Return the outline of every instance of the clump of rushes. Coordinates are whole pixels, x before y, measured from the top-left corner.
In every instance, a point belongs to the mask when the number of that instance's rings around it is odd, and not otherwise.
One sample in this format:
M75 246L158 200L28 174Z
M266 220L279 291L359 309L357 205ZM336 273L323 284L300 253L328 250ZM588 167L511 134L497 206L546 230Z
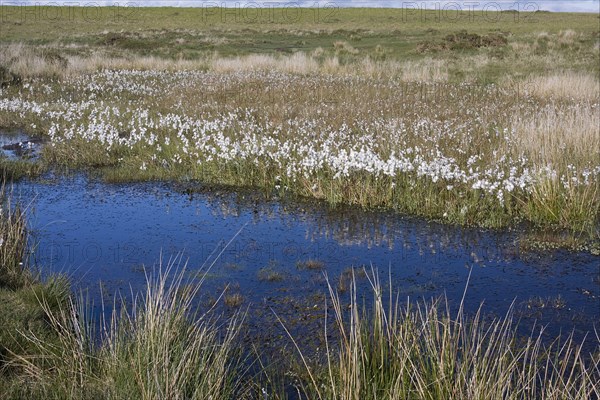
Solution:
M274 266L270 265L259 269L257 273L257 276L260 281L275 282L280 282L284 280L285 276L283 272L276 270Z
M8 181L14 181L26 177L34 177L39 175L44 170L44 166L38 162L33 162L25 160L13 160L5 158L4 156L0 154L0 175L5 176Z
M27 246L27 234L26 223L22 209L18 206L12 207L10 197L6 192L6 187L3 183L0 188L0 287L15 289L22 287L31 281L32 276L30 272L25 266L25 253Z
M244 301L244 296L239 293L226 293L224 297L224 302L228 307L235 308L241 306Z
M64 276L56 275L43 281L28 268L26 254L28 238L26 222L22 208L11 204L11 197L6 191L6 187L3 183L0 188L0 357L0 392L4 398L11 398L11 387L22 386L21 376L22 368L17 365L18 356L37 357L37 347L22 334L26 332L34 335L49 345L56 345L58 336L54 330L49 327L47 322L51 313L55 312L67 302L70 294L70 284Z
M240 379L241 358L234 349L242 319L237 313L224 326L209 314L199 314L194 311L193 300L202 283L184 282L184 271L174 272L175 262L171 262L155 276L147 275L147 287L145 293L135 298L131 307L123 304L120 311L114 309L110 318L103 320L98 336L92 329L92 321L83 302L69 302L57 311L51 310L47 302L42 302L42 307L48 316L48 322L58 339L50 343L34 332L21 332L31 347L35 348L35 354L11 353L11 366L19 371L17 380L11 385L6 384L6 394L15 398L61 398L84 399L90 398L107 399L121 398L136 399L229 399L244 395ZM19 382L29 382L25 386Z
M382 288L375 274L369 276L374 296L373 308L361 311L354 282L350 291L350 307L345 307L341 298L329 287L339 341L336 345L327 342L326 365L310 366L310 362L301 356L306 371L303 389L307 398L356 400L383 399L462 399L470 398L487 399L584 399L597 398L600 393L600 339L597 335L591 339L598 344L594 354L584 354L580 346L569 336L565 339L558 338L546 347L540 333L524 338L518 335L511 308L504 317L484 321L481 308L474 316L467 316L461 304L456 315L451 314L447 301L443 299L402 307L390 297L388 306L382 294Z

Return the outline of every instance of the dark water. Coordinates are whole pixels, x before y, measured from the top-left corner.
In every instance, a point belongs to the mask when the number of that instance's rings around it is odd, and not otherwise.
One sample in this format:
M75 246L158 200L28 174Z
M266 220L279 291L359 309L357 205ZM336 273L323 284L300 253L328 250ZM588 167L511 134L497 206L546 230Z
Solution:
M280 200L266 200L256 193L213 190L191 196L171 185L153 183L109 185L79 176L16 184L13 194L29 207L29 221L37 244L31 258L46 271L60 271L68 274L78 288L87 288L93 299L99 297L101 281L105 293L137 291L145 285L145 270L158 266L161 255L164 261L179 254L187 262L190 275L210 265L225 243L236 237L208 272L203 300L208 305L229 284L229 292L243 295L242 309L249 308L249 323L260 334L267 336L282 329L273 319L272 309L298 330L322 318L326 292L325 271L334 286L343 272L352 266L378 269L383 283L387 284L389 275L400 298L421 299L446 294L453 307L461 300L471 268L472 272L465 299L466 308L472 312L484 301L484 310L492 314L504 314L513 301L526 330L535 322L548 324L548 333L576 330L577 335L592 331L600 320L600 257L589 254L561 251L519 253L519 233L457 228L387 213L365 212L354 209L332 210L324 205ZM299 269L297 263L310 259L323 262L323 271ZM283 280L275 282L262 279L259 270L264 267L279 272ZM359 291L369 298L368 279L358 278ZM232 309L224 307L225 314Z
M34 137L20 130L0 130L0 157L4 157L10 160L33 160L39 157L43 144L46 140L39 137Z

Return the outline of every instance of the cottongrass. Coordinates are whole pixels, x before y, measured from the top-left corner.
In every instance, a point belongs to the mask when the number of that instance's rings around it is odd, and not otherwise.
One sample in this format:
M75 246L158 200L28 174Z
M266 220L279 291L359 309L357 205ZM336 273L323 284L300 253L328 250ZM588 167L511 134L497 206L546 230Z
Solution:
M194 178L208 183L253 186L323 199L333 204L348 203L368 207L384 207L454 223L501 227L526 221L544 229L565 229L585 240L597 237L600 193L600 133L600 91L597 78L581 73L567 72L524 80L506 78L499 84L449 83L450 66L433 58L403 62L366 58L352 62L316 51L311 56L301 52L290 55L254 55L229 58L214 56L186 67L187 61L132 57L132 70L95 65L103 70L87 73L68 73L57 79L27 78L18 86L0 89L0 125L31 129L50 138L42 157L44 163L75 168L101 168L109 181ZM66 70L88 67L78 67L68 58ZM482 54L469 59L487 61Z
M486 85L416 82L406 82L407 77L381 79L374 64L355 64L372 75L298 74L277 72L272 56L256 56L256 68L276 69L226 72L203 71L109 70L59 80L58 84L48 84L43 80L26 81L18 92L7 88L0 99L0 123L27 125L44 133L51 139L43 154L44 161L73 168L113 167L106 177L115 181L143 179L196 179L211 183L256 186L324 199L333 204L349 203L367 207L386 207L457 223L498 227L525 220L543 227L566 229L592 237L597 230L600 140L597 128L600 118L598 101L541 99L524 90L522 85ZM556 188L547 192L548 181Z
M110 318L103 319L99 332L95 332L86 301L71 301L58 312L54 311L41 299L49 324L58 337L57 341L49 342L30 332L21 332L36 349L35 355L12 354L9 368L19 371L19 380L27 383L11 388L13 397L43 398L98 399L232 399L241 393L240 369L242 358L238 356L235 345L243 317L237 313L225 323L220 323L210 312L197 314L194 300L200 289L202 281L194 283L185 281L185 268L176 271L177 260L171 260L154 275L148 274L145 294L134 297L132 305L120 304L120 311L113 309Z
M471 317L464 310L464 296L456 315L452 314L447 300L440 300L401 307L397 298L384 299L383 288L374 272L369 277L374 295L372 308L367 310L359 306L355 282L351 284L350 304L347 308L340 296L329 286L339 344L327 342L327 357L321 367L310 367L307 358L302 357L307 376L301 389L309 399L342 399L346 400L387 399L591 399L600 396L600 353L586 354L572 336L557 339L549 344L542 338L543 328L524 338L518 336L512 306L505 316L490 320L483 315L481 308ZM325 338L332 334L325 327ZM600 345L597 334L592 340Z

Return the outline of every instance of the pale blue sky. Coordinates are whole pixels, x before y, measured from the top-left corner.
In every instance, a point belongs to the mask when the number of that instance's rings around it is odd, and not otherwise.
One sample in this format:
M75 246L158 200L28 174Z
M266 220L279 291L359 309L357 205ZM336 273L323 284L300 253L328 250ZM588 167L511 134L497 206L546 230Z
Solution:
M569 1L547 0L538 1L510 0L498 0L494 1L482 0L439 1L419 0L412 1L398 0L334 0L330 1L316 0L218 0L211 1L207 0L152 0L148 1L134 0L88 0L72 1L16 0L8 1L0 0L0 5L112 5L116 4L123 5L128 4L138 6L204 7L213 4L228 7L243 7L248 6L255 7L298 6L309 7L318 4L322 6L327 4L342 7L406 7L415 8L415 4L427 8L440 8L463 9L467 10L476 9L496 10L519 9L523 11L540 10L600 13L600 5L599 0L575 0Z

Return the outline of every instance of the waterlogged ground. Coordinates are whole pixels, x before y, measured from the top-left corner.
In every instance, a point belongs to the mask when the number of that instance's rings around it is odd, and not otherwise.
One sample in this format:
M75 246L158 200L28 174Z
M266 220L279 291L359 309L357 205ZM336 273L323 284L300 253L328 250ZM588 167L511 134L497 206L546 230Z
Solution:
M535 252L520 252L520 233L455 228L388 213L365 212L350 208L333 210L318 203L278 199L266 200L257 193L212 189L189 195L183 186L152 183L128 184L106 184L79 176L69 178L49 176L38 181L24 181L15 185L13 194L28 206L28 216L36 244L31 257L46 273L58 271L70 275L76 287L87 290L98 311L102 300L109 301L117 290L126 295L145 286L145 271L157 267L161 254L164 260L180 254L186 262L192 278L202 269L207 272L205 288L199 301L200 307L209 307L225 289L220 305L226 315L237 308L248 309L248 332L266 345L270 341L289 342L275 316L275 312L299 339L319 345L323 335L322 324L327 288L325 272L333 286L347 299L351 266L355 268L360 294L369 299L368 281L361 272L363 266L377 268L384 283L390 278L400 297L414 300L447 294L453 308L461 300L471 268L472 272L465 299L467 310L474 311L482 301L490 315L504 314L513 300L525 331L535 322L548 325L548 334L575 330L578 337L593 330L600 318L600 282L599 257L588 253L575 253L562 250ZM233 239L231 243L213 263L224 244Z
M262 70L205 71L201 70L106 70L48 80L32 79L20 87L0 90L0 125L27 128L49 140L41 158L46 164L75 169L97 169L111 182L189 179L220 184L261 187L273 191L324 199L333 204L353 204L369 207L383 207L452 223L504 228L525 221L544 228L567 229L594 237L597 228L600 178L598 125L600 120L597 78L565 73L529 83L507 81L502 84L475 84L467 82L405 81L406 77L319 73L319 62L299 53L285 62L314 66L303 72L275 71L276 60L260 58L261 65L270 60L275 64ZM576 81L582 91L564 92ZM238 60L235 65L253 65Z
M31 136L20 130L0 130L0 157L4 157L9 160L21 160L19 159L30 160L37 159L45 141L43 138Z

